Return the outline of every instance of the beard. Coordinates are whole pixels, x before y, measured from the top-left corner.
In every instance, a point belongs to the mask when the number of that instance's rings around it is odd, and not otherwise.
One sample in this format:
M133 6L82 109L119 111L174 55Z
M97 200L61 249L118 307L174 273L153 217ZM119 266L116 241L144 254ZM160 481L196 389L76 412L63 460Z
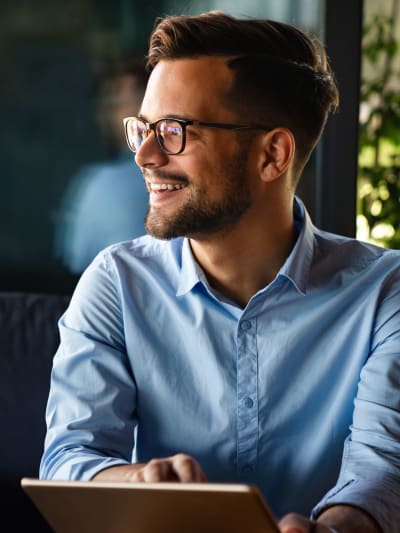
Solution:
M162 210L149 206L145 219L145 227L147 232L154 237L167 240L179 237L200 237L223 232L232 227L235 223L251 205L251 197L248 184L247 167L247 159L248 153L247 149L242 149L230 162L216 178L221 183L226 182L222 194L223 199L218 201L207 198L207 190L200 185L195 186L190 183L190 178L185 175L174 175L163 172L152 172L155 176L173 179L181 183L187 183L191 188L191 193L184 205L180 206L172 216L163 215Z

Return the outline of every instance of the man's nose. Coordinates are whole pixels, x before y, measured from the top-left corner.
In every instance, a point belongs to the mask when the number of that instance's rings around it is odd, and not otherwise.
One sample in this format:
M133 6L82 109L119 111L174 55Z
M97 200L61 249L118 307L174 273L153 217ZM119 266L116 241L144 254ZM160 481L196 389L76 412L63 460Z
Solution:
M169 160L168 155L163 152L162 151L157 141L154 133L150 132L147 138L143 142L139 148L136 152L135 159L136 163L141 167L147 168L148 167L159 167L167 164Z

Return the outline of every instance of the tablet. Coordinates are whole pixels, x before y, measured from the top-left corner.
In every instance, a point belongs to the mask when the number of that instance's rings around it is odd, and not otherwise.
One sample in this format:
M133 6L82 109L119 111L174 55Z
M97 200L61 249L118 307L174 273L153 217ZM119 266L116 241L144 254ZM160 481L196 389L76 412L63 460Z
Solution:
M189 483L130 483L86 481L50 481L24 477L21 481L21 486L56 533L245 533L279 533L279 529L273 516L258 489L254 486L243 484Z

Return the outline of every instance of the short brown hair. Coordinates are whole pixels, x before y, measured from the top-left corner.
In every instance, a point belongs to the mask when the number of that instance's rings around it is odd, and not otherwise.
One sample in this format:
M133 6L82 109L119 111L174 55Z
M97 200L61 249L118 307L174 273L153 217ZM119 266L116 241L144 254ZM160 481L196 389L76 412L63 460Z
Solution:
M266 123L272 127L285 127L291 130L296 140L296 152L297 174L300 174L322 132L329 114L338 106L338 90L324 49L321 43L295 27L284 23L265 19L238 19L219 11L212 11L195 16L170 16L159 20L151 36L147 64L151 71L160 60L191 58L207 55L227 57L227 64L235 72L233 84L226 92L226 105L236 112L241 120Z

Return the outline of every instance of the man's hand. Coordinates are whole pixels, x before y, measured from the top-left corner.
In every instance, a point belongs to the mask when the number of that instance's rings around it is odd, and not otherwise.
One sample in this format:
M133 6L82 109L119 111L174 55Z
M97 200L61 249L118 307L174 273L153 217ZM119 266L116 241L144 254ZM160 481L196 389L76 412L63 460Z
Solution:
M146 482L152 483L161 482L206 482L207 479L199 464L193 457L183 454L178 454L173 456L159 459L153 459L147 463L116 466L105 469L100 472L92 479L96 481L113 481Z
M284 533L340 533L336 530L331 528L318 522L310 520L302 516L297 514L291 513L282 518L278 524L281 532Z
M282 533L375 533L379 533L381 530L371 516L359 508L349 505L335 505L325 510L319 517L317 521L312 521L300 515L293 513L288 514L281 519L278 525Z

